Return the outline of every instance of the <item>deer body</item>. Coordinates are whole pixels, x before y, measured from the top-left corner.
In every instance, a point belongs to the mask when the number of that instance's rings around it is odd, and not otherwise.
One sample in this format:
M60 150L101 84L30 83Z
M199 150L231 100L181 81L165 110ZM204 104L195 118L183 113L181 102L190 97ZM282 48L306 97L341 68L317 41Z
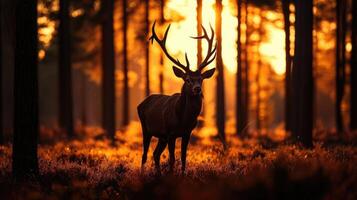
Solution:
M171 96L157 94L148 96L138 107L138 111L140 118L143 118L143 121L146 131L153 136L160 138L164 138L170 136L182 137L183 131L187 132L187 131L191 132L195 127L197 122L197 118L200 112L201 108L202 100L200 96L195 96L191 97L184 93L177 93Z
M185 170L187 148L191 134L197 123L197 118L201 111L202 101L201 86L203 80L211 77L214 73L215 69L210 69L203 73L200 71L207 65L214 60L215 56L212 57L216 48L212 49L212 45L214 34L212 29L212 36L210 39L208 36L205 29L203 28L205 35L193 38L198 39L206 39L209 43L208 53L206 58L198 68L198 70L193 72L189 68L189 62L186 55L186 66L182 65L179 61L172 58L166 50L165 44L169 28L167 29L163 40L160 40L157 36L154 29L155 23L152 28L153 35L150 39L157 41L168 58L177 65L180 69L174 66L173 70L176 76L183 79L184 83L181 90L181 93L177 93L171 96L167 95L157 94L149 96L141 103L137 106L138 113L142 127L143 137L143 145L142 168L147 160L147 154L152 136L157 137L159 141L154 151L154 159L157 172L160 173L160 156L168 144L169 150L169 156L170 170L173 171L175 160L175 142L178 137L182 137L181 150L182 174Z

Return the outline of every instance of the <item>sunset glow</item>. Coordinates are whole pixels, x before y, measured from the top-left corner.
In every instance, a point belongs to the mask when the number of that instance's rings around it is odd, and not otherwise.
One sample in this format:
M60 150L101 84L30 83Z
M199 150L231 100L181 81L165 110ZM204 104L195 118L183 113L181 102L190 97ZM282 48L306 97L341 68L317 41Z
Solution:
M167 3L165 17L172 18L173 10L184 17L181 21L171 23L171 29L168 40L168 48L172 53L177 55L180 60L184 61L184 53L187 52L191 63L196 63L197 45L196 40L191 39L190 36L197 35L196 22L196 2L185 0L186 1L169 0ZM270 20L279 20L279 29L271 23L273 22L268 22L264 25L267 32L267 40L263 41L259 50L265 62L269 64L276 74L281 75L285 73L285 53L284 38L285 36L282 25L282 15L272 11L266 12L266 17ZM236 44L237 36L237 25L238 23L235 12L228 0L223 0L222 21L222 53L224 65L229 73L236 73L237 67L237 48ZM203 25L208 28L210 24L215 28L215 19L214 0L207 1L203 1L202 10L202 15ZM253 23L260 23L260 18L256 14L253 18ZM203 55L207 54L206 53L207 44L203 42ZM214 62L210 67L214 67Z

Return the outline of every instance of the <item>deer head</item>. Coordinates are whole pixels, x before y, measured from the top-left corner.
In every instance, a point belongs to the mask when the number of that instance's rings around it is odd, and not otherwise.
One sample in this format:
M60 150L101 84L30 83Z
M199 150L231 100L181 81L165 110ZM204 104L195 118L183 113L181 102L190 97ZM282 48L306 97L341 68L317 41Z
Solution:
M202 73L202 70L214 60L216 56L216 51L217 43L212 50L214 35L214 30L210 25L210 28L212 33L211 37L209 37L205 28L201 24L204 35L200 36L192 37L191 38L200 40L203 39L208 42L208 49L207 54L205 58L199 66L197 66L197 71L193 71L190 69L190 65L186 52L185 55L186 65L182 64L179 60L172 57L168 52L166 48L166 44L167 36L170 28L170 24L165 31L163 39L159 39L155 31L155 26L156 22L153 23L152 30L152 35L149 40L153 43L154 39L158 43L168 59L172 61L175 65L173 67L174 74L178 77L183 79L185 83L184 86L184 90L188 92L193 95L201 95L201 91L202 85L203 80L212 77L215 71L215 68L206 71Z

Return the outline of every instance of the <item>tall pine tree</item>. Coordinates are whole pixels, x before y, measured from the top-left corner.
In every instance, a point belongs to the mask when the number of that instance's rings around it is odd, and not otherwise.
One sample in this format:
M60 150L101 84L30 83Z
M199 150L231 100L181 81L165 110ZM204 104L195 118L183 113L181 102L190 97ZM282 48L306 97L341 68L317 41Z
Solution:
M159 91L162 95L164 92L164 55L161 51L160 53L160 63L159 68L160 66L159 73ZM165 0L160 0L160 24L161 26L165 24L164 10L165 6Z
M225 137L225 118L226 120L225 111L225 93L224 88L225 90L224 83L224 70L222 56L222 8L223 10L222 0L216 0L216 31L217 47L216 68L218 73L217 77L216 92L216 122L219 136L223 144L225 145L226 138Z
M124 80L123 87L123 120L122 124L125 128L129 123L129 106L130 108L129 102L129 98L128 71L128 42L127 37L128 21L127 4L127 0L123 0L122 11L123 15L122 19L123 27L123 71L124 77L123 82Z
M313 21L313 1L295 1L296 8L295 39L295 53L292 74L292 81L293 101L293 123L292 132L296 139L306 147L312 147L313 112L313 71L312 67L313 51L312 53L313 45L312 41Z
M114 9L114 0L102 0L101 10L103 15L102 22L102 65L103 69L102 78L102 114L103 112L102 123L103 127L106 132L107 136L113 141L115 136L115 62L114 31L114 25L113 21Z
M17 180L22 180L38 174L38 167L37 148L39 129L38 102L38 36L37 31L38 27L37 22L37 0L16 0L16 27L15 36L16 40L15 49L14 87L14 129L12 163L13 177Z
M237 0L237 19L238 23L237 32L238 33L237 38L237 64L236 85L236 131L238 135L238 136L242 136L243 132L244 129L246 124L244 116L244 97L243 93L244 89L243 79L242 52L242 43L241 39L242 33L242 0Z
M58 84L59 94L59 120L61 129L65 131L69 138L74 135L73 121L73 108L72 77L71 54L70 29L70 21L69 4L69 0L60 0L59 21L59 27L58 31L59 37L59 60L58 58L59 66L59 80Z
M357 128L357 4L356 0L352 1L353 6L352 11L352 34L351 36L352 44L351 61L350 59L351 65L351 71L350 84L351 88L350 109L350 129L356 132Z
M341 133L343 130L343 119L341 107L344 94L345 72L345 51L346 53L345 44L345 38L346 16L346 0L337 0L336 3L336 17L337 21L336 26L336 102L335 106L336 106L335 110L336 114L336 125L337 131Z
M286 63L285 82L285 130L290 132L291 128L291 119L292 121L291 114L292 103L291 94L291 65L290 44L290 18L289 20L290 12L289 8L290 4L290 0L282 0L282 4L284 20L285 43L285 59Z
M149 46L149 42L147 41L145 41L145 82L145 95L148 96L150 95L150 61ZM150 5L150 0L146 0L145 3L145 30L148 35L150 31L150 21L149 17Z
M2 24L3 14L2 7L3 9L2 2L0 2L0 75L1 73L0 78L0 145L2 145L4 141L3 130L3 115L2 100L3 96L2 95L2 74L3 69L2 64L3 66L2 60L3 62L2 57L3 46L2 41Z

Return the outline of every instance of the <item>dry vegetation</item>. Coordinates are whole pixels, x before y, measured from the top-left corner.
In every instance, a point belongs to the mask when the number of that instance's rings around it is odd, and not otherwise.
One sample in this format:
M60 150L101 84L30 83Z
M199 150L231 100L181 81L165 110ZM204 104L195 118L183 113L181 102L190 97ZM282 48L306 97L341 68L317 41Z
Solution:
M240 197L244 199L274 199L278 198L307 199L357 199L357 147L353 144L345 145L341 144L328 146L324 143L315 143L315 149L305 150L293 145L285 144L279 144L269 141L250 140L242 141L230 137L230 149L224 152L221 145L218 141L208 142L192 138L188 152L188 168L185 176L180 176L180 144L176 144L176 172L168 175L168 154L166 149L162 157L163 176L159 177L155 175L153 162L151 156L157 140L153 140L149 153L149 161L143 174L140 173L141 150L141 137L138 131L130 131L120 134L115 148L106 140L96 138L88 139L77 139L69 142L65 141L52 144L40 145L39 152L40 178L28 183L16 184L11 181L11 146L0 147L0 196L6 198L28 198L32 199L45 198L70 198L75 199L79 198L122 199L198 199L215 199Z

